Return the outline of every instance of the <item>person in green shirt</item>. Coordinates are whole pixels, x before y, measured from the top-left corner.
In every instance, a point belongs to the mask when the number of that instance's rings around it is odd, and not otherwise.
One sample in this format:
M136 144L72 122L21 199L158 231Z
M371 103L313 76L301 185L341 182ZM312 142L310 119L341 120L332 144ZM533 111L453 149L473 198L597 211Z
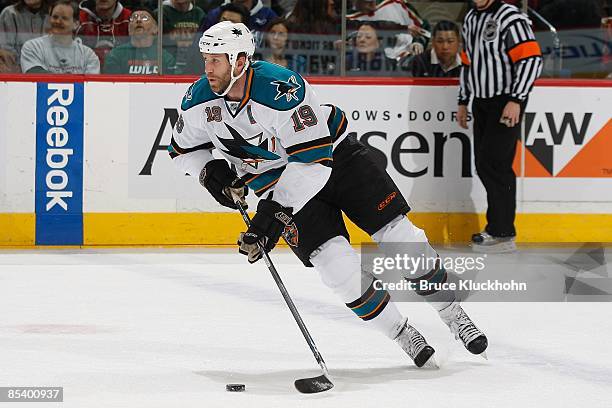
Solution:
M194 6L191 0L165 0L163 3L163 30L164 34L163 45L175 58L176 62L176 72L182 72L187 62L188 52L201 21L203 20L206 14L200 7ZM159 22L159 9L155 11L155 17Z
M145 9L136 9L131 15L129 21L129 28L130 42L116 47L112 49L105 59L103 73L109 74L160 75L158 62L157 43L156 38L158 31L157 23L151 12ZM174 73L175 65L175 58L167 51L163 49L162 56L162 62L163 74L170 74Z

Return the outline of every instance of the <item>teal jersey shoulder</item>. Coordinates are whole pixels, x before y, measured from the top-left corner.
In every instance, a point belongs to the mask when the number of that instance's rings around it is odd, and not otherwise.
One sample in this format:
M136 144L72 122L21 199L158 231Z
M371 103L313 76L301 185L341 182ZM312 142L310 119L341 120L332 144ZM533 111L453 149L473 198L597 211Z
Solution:
M188 89L182 100L181 107L182 110L185 111L195 106L221 97L217 95L213 92L205 75L197 81L192 84Z
M275 64L263 61L257 61L252 64L253 76L253 82L251 86L250 99L261 104L269 107L278 111L285 111L295 108L303 102L305 97L305 81L300 75L288 69Z

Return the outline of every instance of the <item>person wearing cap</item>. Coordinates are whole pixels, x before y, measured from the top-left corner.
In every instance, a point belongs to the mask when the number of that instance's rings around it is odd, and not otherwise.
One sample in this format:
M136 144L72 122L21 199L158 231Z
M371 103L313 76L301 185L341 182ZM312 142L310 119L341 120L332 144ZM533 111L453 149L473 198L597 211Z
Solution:
M158 57L157 36L158 30L157 23L153 16L152 12L146 9L137 9L131 13L129 21L129 29L130 41L113 49L107 56L104 64L103 73L108 74L156 75L160 74L160 68L158 62ZM170 74L174 73L175 59L165 48L162 52L162 68L164 74Z

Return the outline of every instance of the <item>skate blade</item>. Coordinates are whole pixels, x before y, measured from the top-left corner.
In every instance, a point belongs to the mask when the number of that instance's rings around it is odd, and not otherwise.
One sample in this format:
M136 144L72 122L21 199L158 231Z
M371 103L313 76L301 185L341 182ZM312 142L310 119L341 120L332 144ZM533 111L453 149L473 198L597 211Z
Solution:
M517 251L517 248L515 242L504 242L500 243L491 245L481 245L473 243L472 248L473 252L479 253L494 254L500 254L513 253Z
M484 351L478 355L482 356L481 357L488 361L488 355L487 357L486 351Z

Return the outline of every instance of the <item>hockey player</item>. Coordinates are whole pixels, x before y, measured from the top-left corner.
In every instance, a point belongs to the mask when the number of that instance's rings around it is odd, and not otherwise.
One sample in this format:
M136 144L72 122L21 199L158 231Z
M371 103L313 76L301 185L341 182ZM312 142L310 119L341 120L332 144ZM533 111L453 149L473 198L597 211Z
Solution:
M250 61L255 49L253 37L245 25L221 21L202 34L199 46L206 65L206 75L191 85L183 99L169 150L173 160L180 170L195 177L221 205L236 209L235 196L243 202L248 188L261 198L249 229L238 237L239 250L252 263L262 258L257 243L262 242L267 251L272 250L282 235L305 266L314 266L325 283L363 320L397 342L419 368L423 366L435 352L424 338L400 313L387 291L374 289L373 276L362 271L359 256L349 243L349 238L342 216L342 211L378 243L393 242L420 243L429 258L438 256L428 243L425 234L406 218L409 206L388 174L376 164L367 148L354 138L346 136L347 117L338 107L320 104L312 88L300 75L275 64ZM451 291L424 291L419 293L436 308L442 319L470 352L481 355L487 347L487 339L465 313ZM447 273L438 261L433 269L420 271L406 278L412 281L446 282ZM225 159L213 159L212 149L217 150ZM230 168L228 162L235 166L237 173Z

